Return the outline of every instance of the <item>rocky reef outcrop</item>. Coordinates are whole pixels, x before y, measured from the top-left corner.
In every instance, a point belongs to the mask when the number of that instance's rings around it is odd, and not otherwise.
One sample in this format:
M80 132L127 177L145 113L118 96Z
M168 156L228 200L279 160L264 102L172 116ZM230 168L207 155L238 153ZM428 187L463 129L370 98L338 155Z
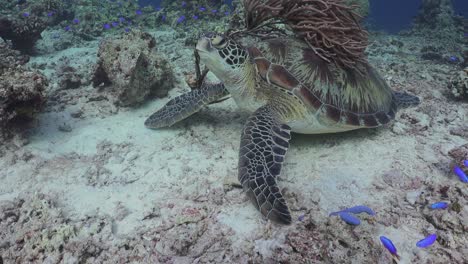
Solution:
M45 76L38 72L28 70L22 66L29 60L28 56L19 54L20 52L13 50L5 43L0 43L0 136L5 136L14 127L23 123L23 121L29 121L40 109L45 101L44 90L48 83Z
M123 106L133 106L142 102L147 98L152 96L161 97L166 95L168 91L173 85L174 79L171 67L165 58L156 51L156 40L150 34L136 30L115 37L107 38L101 41L98 53L98 60L95 70L93 81L94 86L110 86L112 92L116 98L116 104Z
M35 43L41 38L41 34L47 26L44 21L36 17L32 17L21 19L16 19L9 17L0 17L0 37L11 41L14 49L20 50L26 52L31 52L33 48Z
M450 90L450 91L453 95L454 96L459 99L468 99L468 68L463 69L465 70L460 71L450 79L448 86Z
M413 33L429 37L433 37L438 39L442 38L451 38L455 41L461 40L462 36L461 32L463 32L463 18L455 15L452 2L451 0L422 0L418 15L415 18L413 24Z

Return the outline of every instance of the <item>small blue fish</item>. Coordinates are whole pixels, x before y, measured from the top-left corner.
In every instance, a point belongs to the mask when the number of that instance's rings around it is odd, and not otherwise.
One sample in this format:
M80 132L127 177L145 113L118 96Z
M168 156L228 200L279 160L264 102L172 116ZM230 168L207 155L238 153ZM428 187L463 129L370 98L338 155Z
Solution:
M451 62L457 62L458 60L459 59L455 56L450 56L449 59Z
M135 11L136 15L142 15L142 11L141 10L137 10Z
M116 27L120 24L119 23L114 21L115 22L113 22L110 24L114 27Z
M75 19L74 18L72 22L75 24L79 24L80 22L80 20L76 18Z
M304 220L305 216L305 215L303 214L298 217L298 221L302 221L301 222Z
M128 27L123 30L128 33L129 31L130 33L130 27L129 29Z
M358 218L351 214L346 212L342 212L338 214L342 220L348 224L353 225L359 225L361 223L359 219L360 218Z
M125 22L125 18L123 17L119 17L119 21L121 22Z
M71 29L72 28L68 25L63 29L66 31L70 31Z
M202 12L206 11L206 8L205 7L201 7L198 9Z
M460 167L456 166L455 166L453 170L454 172L459 178L462 182L467 183L468 183L468 177L465 173Z
M417 242L416 245L417 247L424 248L431 246L436 240L437 239L437 235L436 234L432 234Z
M358 205L360 206L355 206L344 210L345 212L349 212L355 214L366 213L370 215L375 215L375 213L372 209L368 207L363 205Z
M192 17L194 20L198 20L199 17L197 15L193 15Z
M229 16L230 14L230 12L228 11L226 11L224 12L225 16Z
M177 20L177 23L182 23L185 19L186 17L184 15L180 16Z
M446 209L448 207L448 203L446 202L435 202L437 203L433 203L430 207L432 209Z
M107 23L105 23L104 25L103 23L103 28L107 30L110 29L111 29L111 25Z
M464 160L463 164L464 164L465 167L468 167L468 160Z
M56 13L52 11L48 12L47 15L49 17L51 17Z
M397 250L392 241L388 238L384 236L380 236L380 240L381 242L388 251L394 256L398 258L399 258L398 253L397 255Z
M341 211L333 212L330 215L330 216L337 215L342 212L346 212L355 214L366 213L370 215L375 215L375 212L370 208L366 206L362 205L358 205L350 208L345 209Z
M211 10L212 13L215 14L218 12L216 9Z
M23 15L25 17L29 17L30 15L30 13L28 12L24 12Z

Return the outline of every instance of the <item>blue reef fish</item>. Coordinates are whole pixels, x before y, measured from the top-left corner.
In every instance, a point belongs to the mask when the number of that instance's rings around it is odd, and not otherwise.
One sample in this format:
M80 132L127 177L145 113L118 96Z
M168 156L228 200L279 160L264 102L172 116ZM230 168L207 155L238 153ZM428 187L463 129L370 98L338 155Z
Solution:
M468 177L465 173L460 167L456 166L455 166L453 170L454 172L459 178L462 182L467 183L468 183Z
M104 25L103 23L103 28L107 30L107 29L111 29L111 25L107 23L105 23Z
M28 12L24 12L23 15L25 17L29 17L30 15L30 13Z
M359 225L360 223L360 219L349 213L345 212L340 212L339 215L342 220L348 224L353 225Z
M381 242L384 246L391 254L399 259L399 257L397 253L397 250L392 241L388 238L384 236L380 236L380 240Z
M185 19L186 17L184 15L180 16L177 20L177 23L182 23Z
M142 15L142 11L141 10L137 10L135 11L136 15Z
M468 167L468 160L464 160L463 164L464 164L465 167Z
M367 213L369 215L375 215L375 213L372 209L368 207L363 205L358 205L360 206L355 206L344 210L345 212L349 212L354 214Z
M68 25L63 29L66 31L70 31L71 29L72 28Z
M128 33L129 31L130 33L130 27L129 29L128 27L123 30Z
M449 59L451 62L458 62L458 58L455 56L450 56Z
M216 9L211 10L212 13L215 14L218 12Z
M305 215L303 214L298 217L298 221L302 221L301 222L304 220L305 216Z
M359 206L356 206L339 211L330 213L330 216L335 215L337 215L342 212L346 212L355 214L366 213L370 215L375 215L375 212L370 208L366 206L362 205L357 205Z
M193 17L191 17L195 20L198 20L199 17L197 15L193 15Z
M225 11L224 13L227 17L228 15L229 17L230 13L229 11Z
M202 12L206 11L206 8L205 7L201 7L198 9Z
M446 209L448 207L448 203L446 202L435 202L437 203L433 203L430 207L432 209Z
M432 234L417 242L416 245L417 247L424 248L431 246L436 240L437 239L437 235L436 234Z
M56 13L54 11L51 11L47 13L48 18L49 17L51 17Z
M74 18L72 22L75 24L79 24L80 22L80 20L76 18L75 19Z
M125 22L125 18L123 17L119 17L119 21L121 22Z

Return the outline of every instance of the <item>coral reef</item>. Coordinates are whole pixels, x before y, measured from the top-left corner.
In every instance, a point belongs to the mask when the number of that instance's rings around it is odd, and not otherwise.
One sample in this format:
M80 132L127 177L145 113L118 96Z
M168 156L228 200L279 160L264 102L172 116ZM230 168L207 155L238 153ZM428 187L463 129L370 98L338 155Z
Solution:
M40 109L44 101L44 90L48 83L45 77L41 74L35 71L30 71L20 66L27 62L27 56L21 55L16 51L11 50L6 43L0 44L0 131L2 135L6 134L8 130L12 129L12 125L20 125L22 121L31 119L36 112Z
M441 41L450 42L462 42L463 34L463 27L464 19L455 15L455 14L451 0L423 0L418 15L414 18L412 33L414 34L421 35Z
M143 102L147 97L152 96L160 97L165 96L170 88L172 88L174 80L171 68L166 59L160 54L156 53L156 41L150 34L136 30L132 30L131 32L123 34L114 38L107 38L101 41L98 54L98 60L93 79L94 86L112 84L113 89L116 94L118 104L122 106L131 106Z
M6 39L11 40L13 44L13 48L26 52L31 52L37 40L41 38L41 33L47 26L45 22L37 17L31 17L16 19L9 17L0 17L0 37Z
M451 78L449 82L448 87L453 95L454 96L459 99L468 99L468 67L463 70L458 72Z
M7 43L3 42L2 43L0 38L0 75L2 75L5 70L9 68L16 68L19 66L26 64L29 60L29 56L21 54L19 51L11 49Z

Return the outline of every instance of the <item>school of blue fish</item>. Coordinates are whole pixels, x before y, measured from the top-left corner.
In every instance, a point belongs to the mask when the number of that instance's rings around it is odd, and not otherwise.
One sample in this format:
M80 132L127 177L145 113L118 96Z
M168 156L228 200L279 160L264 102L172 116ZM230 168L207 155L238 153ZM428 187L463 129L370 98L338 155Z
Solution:
M366 213L369 215L374 216L375 212L370 208L366 206L362 205L351 207L343 210L330 213L329 216L338 216L347 224L356 226L361 223L360 219L354 215L362 213ZM398 255L396 246L393 243L391 239L385 236L380 236L380 240L383 246L388 250L390 254L398 260L400 259L400 256ZM416 246L420 248L425 248L429 247L434 244L437 239L437 234L430 234L417 242L416 241ZM462 168L458 166L454 166L453 172L457 175L461 182L468 183L468 178L466 174ZM440 201L432 204L428 207L434 210L441 210L446 209L450 206L448 202ZM463 166L468 169L468 160L463 160Z

